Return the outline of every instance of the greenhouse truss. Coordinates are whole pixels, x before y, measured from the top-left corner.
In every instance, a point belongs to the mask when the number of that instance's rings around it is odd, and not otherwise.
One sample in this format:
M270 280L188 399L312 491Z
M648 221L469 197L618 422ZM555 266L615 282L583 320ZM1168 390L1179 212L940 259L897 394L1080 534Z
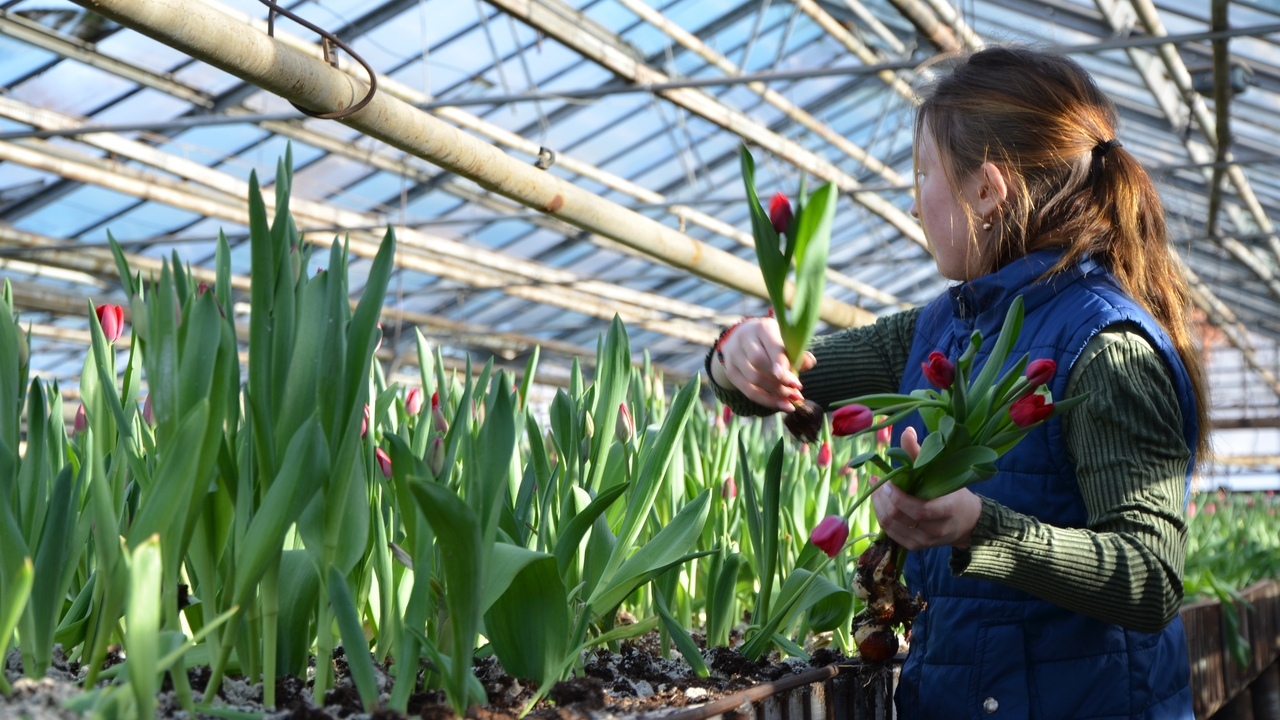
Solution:
M292 150L292 212L306 241L322 249L350 238L353 303L388 225L395 228L399 247L380 319L385 339L378 353L394 381L415 382L418 331L455 367L488 359L518 374L540 346L539 383L566 384L574 357L588 364L615 314L626 324L637 361L643 351L673 384L693 376L722 325L766 309L737 162L743 142L756 154L761 192L794 191L801 179L833 182L840 191L822 314L827 329L858 324L929 300L944 289L910 208L912 192L911 125L919 95L947 55L1007 41L1061 49L1085 66L1120 107L1120 142L1149 169L1166 204L1171 235L1192 285L1213 390L1216 458L1204 471L1215 481L1249 476L1275 487L1280 458L1280 174L1280 6L1261 0L308 0L271 5L257 0L8 0L0 8L0 277L9 281L24 330L30 326L32 370L74 398L89 337L88 302L130 305L106 240L116 239L133 269L146 275L174 257L210 284L219 229L230 243L236 313L247 314L250 262L246 205L251 170L270 194L278 160ZM310 272L328 255L317 251Z

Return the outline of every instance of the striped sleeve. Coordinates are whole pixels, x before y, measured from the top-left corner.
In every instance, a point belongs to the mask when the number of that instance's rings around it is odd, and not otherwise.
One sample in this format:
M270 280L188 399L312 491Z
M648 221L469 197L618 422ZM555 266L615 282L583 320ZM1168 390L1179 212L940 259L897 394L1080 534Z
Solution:
M1134 331L1111 329L1095 338L1074 367L1066 389L1068 397L1089 393L1089 399L1064 416L1064 436L1089 515L1085 529L1058 528L1012 511L986 498L969 550L952 550L952 573L1008 584L1082 614L1144 632L1158 631L1175 618L1183 599L1182 575L1187 541L1187 522L1183 507L1185 473L1191 456L1181 433L1180 412L1169 372L1145 338Z

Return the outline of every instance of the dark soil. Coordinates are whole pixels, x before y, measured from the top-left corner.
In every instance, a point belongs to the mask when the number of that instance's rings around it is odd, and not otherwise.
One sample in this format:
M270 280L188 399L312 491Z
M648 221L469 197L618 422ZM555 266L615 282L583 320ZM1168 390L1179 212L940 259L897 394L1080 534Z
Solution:
M735 649L716 647L702 651L711 676L700 679L677 653L671 651L669 659L661 657L656 632L623 644L617 654L602 648L588 652L577 675L552 687L527 717L537 720L597 720L611 716L644 714L662 709L698 705L791 674L845 660L842 654L825 649L817 650L809 664L792 658L778 663L774 657L752 662ZM325 695L323 708L312 703L310 680L288 675L277 679L275 711L264 710L261 684L249 684L241 678L228 677L219 691L217 703L239 712L258 713L272 720L404 720L457 720L440 691L423 691L411 695L406 714L383 708L367 714L346 672L346 663L339 652L334 653L335 687ZM38 720L69 720L76 716L60 707L62 702L82 692L78 684L85 676L84 669L65 659L58 648L49 676L39 681L21 680L21 663L16 651L11 651L4 669L15 691L11 698L0 697L0 717L16 716ZM533 685L507 675L495 659L477 659L474 670L488 694L489 704L468 710L467 720L515 720L537 690ZM160 695L159 719L190 720L176 704L168 677ZM190 685L197 695L207 687L210 673L206 666L188 670ZM388 666L378 666L378 680L382 701L389 699L392 676ZM116 652L104 664L115 664L124 659Z

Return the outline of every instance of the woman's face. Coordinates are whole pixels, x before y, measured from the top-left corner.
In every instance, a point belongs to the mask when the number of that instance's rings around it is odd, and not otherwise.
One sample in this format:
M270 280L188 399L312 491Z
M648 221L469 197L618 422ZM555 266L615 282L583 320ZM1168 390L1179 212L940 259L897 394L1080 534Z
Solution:
M940 274L952 280L966 281L982 275L986 266L983 249L990 239L990 235L981 230L982 218L976 216L970 219L971 209L977 206L982 180L981 172L970 173L961 184L960 191L961 197L957 197L940 162L938 147L926 125L920 134L916 151L916 197L909 212L920 220ZM974 228L979 236L974 239Z

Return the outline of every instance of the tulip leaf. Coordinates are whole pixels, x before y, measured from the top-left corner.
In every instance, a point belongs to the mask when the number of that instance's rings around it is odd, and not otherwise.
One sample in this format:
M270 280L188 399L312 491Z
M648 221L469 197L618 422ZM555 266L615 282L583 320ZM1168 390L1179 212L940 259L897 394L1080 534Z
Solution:
M593 492L600 490L605 473L610 447L615 443L614 428L619 412L619 406L625 398L632 370L629 341L625 327L616 314L612 320L599 357L594 388L596 392L594 405L588 405L596 429L591 440L590 457L590 474L584 486Z
M754 175L755 169L754 160L744 144L740 149L740 164L752 223L753 235L757 258L772 306L779 319L783 319L786 307L785 286L790 263L788 258L784 256L780 248L780 238L767 213L759 201L755 187Z
M980 397L986 396L1005 363L1022 328L1024 307L1022 295L1014 298L1008 310L999 335L978 376L971 385L971 394Z
M129 562L130 587L128 597L125 640L128 650L128 668L129 684L134 696L138 715L143 720L154 718L158 702L156 694L159 689L159 674L157 664L161 650L159 636L161 612L161 556L159 535L152 535L136 547Z
M508 565L519 568L508 580L509 584L489 605L485 612L485 629L494 651L506 671L517 677L537 682L541 688L556 682L570 650L572 626L567 595L554 556L499 543L491 559L493 565ZM486 589L487 596L493 589L490 584Z
M797 214L797 222L791 223L796 229L789 245L793 247L796 266L795 289L791 312L783 323L783 309L775 308L791 367L797 367L819 320L831 233L838 196L834 185L829 183L819 188Z
M581 544L582 539L599 516L609 508L629 487L626 482L609 488L594 499L582 510L574 515L563 528L557 541L553 553L557 561L558 569L562 577L566 577Z
M655 582L654 606L664 626L676 645L678 650L698 677L705 678L709 676L710 671L697 645L690 634L684 627L672 614L662 593L656 589Z
M676 514L669 523L655 534L652 539L632 555L613 574L607 574L588 600L588 604L599 611L611 609L617 605L642 583L645 575L668 565L682 556L701 533L709 510L710 490L705 490Z
M364 709L372 713L379 705L375 670L358 612L344 576L336 567L330 566L328 570L327 587L330 600L343 642L344 656Z

